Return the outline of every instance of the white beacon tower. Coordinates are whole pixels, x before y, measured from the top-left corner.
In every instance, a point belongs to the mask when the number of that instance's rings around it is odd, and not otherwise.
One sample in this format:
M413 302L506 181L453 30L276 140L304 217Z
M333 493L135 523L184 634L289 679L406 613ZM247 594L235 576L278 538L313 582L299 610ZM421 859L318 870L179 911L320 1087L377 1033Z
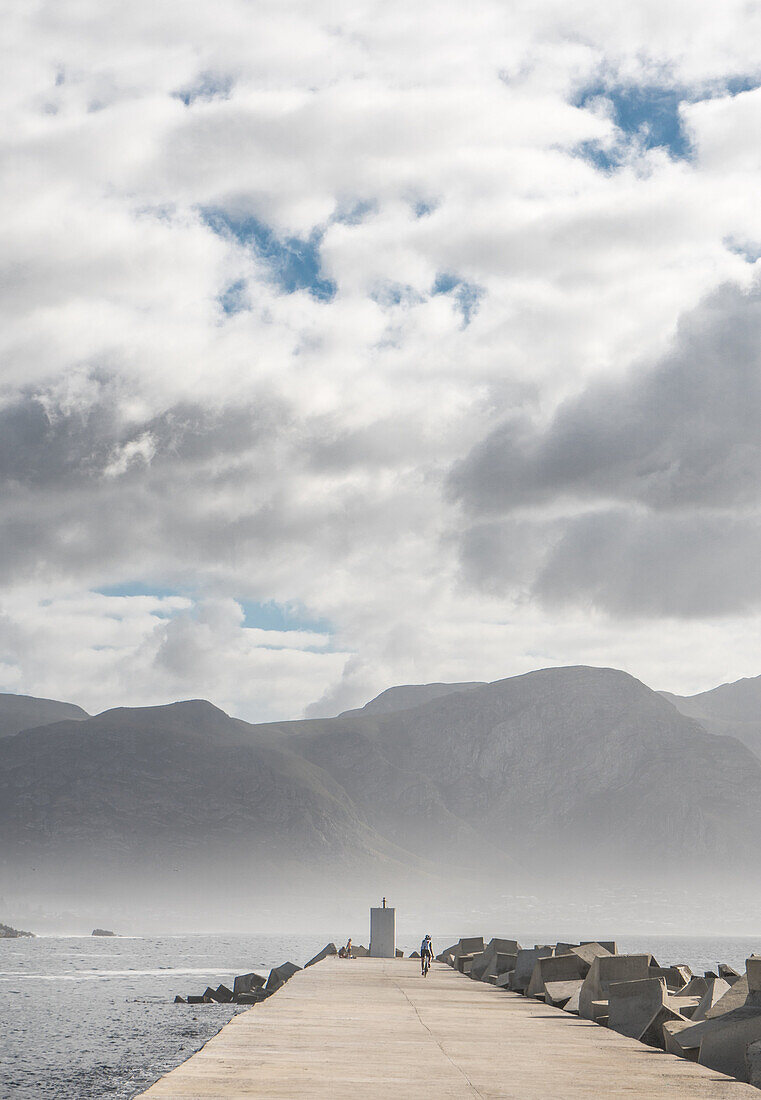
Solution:
M387 907L385 896L382 900L382 907L370 908L370 956L378 958L396 958L396 915L395 908Z

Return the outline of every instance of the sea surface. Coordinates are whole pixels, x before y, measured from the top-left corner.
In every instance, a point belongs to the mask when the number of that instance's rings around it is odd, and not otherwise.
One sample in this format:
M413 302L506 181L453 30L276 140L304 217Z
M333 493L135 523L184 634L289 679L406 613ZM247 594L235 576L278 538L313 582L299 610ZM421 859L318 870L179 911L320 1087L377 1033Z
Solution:
M46 937L0 941L0 1100L129 1100L202 1046L242 1007L219 1005L174 1005L175 994L202 993L207 985L230 984L235 974L268 969L289 959L301 966L325 944L325 937L282 935L170 935L140 938ZM761 939L631 936L618 939L619 951L652 951L660 964L686 963L699 973L726 961L741 971L749 954L761 952ZM458 939L459 933L433 935L437 952ZM517 933L524 946L547 941L546 936ZM418 935L398 941L406 953L418 946Z

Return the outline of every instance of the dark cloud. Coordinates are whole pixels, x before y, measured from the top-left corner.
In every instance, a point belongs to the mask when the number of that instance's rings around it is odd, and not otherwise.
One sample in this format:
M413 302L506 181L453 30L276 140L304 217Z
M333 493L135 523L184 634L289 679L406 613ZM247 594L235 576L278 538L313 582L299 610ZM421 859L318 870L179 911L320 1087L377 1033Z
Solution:
M120 410L124 399L117 384L103 386L93 401L72 409L42 395L22 394L0 411L0 483L9 488L73 487L99 480L124 456L124 475L140 468L128 461L130 446L144 440L149 447L153 469L171 464L201 462L217 456L242 454L284 428L288 419L285 407L272 400L240 406L209 407L185 402L173 406L158 415L126 422Z
M348 433L330 417L300 417L282 400L273 396L237 404L178 403L161 413L124 422L125 398L118 384L95 386L89 400L73 410L49 395L24 394L0 411L0 584L35 578L77 578L91 585L108 585L114 577L167 578L201 587L234 577L237 591L258 591L256 578L292 568L300 575L351 557L389 528L389 511L402 516L406 501L364 491L364 483L375 471L399 464L413 434L391 420ZM325 494L323 486L334 476L341 480L340 490ZM347 471L357 472L357 485L346 479Z
M761 601L761 416L761 294L724 286L681 323L671 352L651 370L637 370L618 382L597 382L563 405L546 428L514 417L495 430L452 472L449 489L472 519L459 540L464 578L486 592L522 591L544 604L593 606L615 615L707 616L746 612Z
M741 613L761 602L761 520L732 519L724 515L665 515L657 513L634 514L623 510L583 516L568 522L560 539L554 544L533 583L533 594L549 607L580 604L627 616L705 617Z
M761 294L725 286L681 323L672 353L649 372L636 371L621 381L595 383L578 397L563 404L548 427L536 428L526 420L512 419L496 429L452 472L451 490L471 514L502 512L523 505L557 500L637 502L656 509L731 508L761 501Z

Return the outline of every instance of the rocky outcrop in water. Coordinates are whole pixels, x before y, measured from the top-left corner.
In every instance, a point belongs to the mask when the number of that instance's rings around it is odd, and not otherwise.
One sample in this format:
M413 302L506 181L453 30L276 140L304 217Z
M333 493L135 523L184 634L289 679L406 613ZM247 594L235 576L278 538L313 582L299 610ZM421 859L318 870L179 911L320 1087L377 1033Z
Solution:
M35 938L35 934L28 931L19 930L7 925L0 923L0 938L19 938L23 937L28 938Z

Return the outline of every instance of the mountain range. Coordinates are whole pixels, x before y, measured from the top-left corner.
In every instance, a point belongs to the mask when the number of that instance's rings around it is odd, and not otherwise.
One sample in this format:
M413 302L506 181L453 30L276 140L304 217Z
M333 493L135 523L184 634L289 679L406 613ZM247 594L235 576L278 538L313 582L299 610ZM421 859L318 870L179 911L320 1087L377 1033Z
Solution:
M362 888L393 881L435 884L443 879L509 881L519 884L560 877L635 882L658 876L736 875L743 869L749 840L761 832L761 760L752 750L761 723L754 723L754 690L761 699L761 681L741 681L689 699L657 693L624 672L602 668L551 668L490 683L411 685L387 690L364 707L330 718L253 725L230 717L207 701L186 701L153 708L117 708L92 717L70 704L0 695L0 848L3 868L24 890L119 889L126 894L168 888L180 899L202 895L248 898L276 892L295 877L339 890L350 881Z
M24 730L63 720L83 720L89 717L86 711L73 704L52 700L5 693L0 693L0 738L11 736Z
M659 693L674 705L682 714L695 719L707 730L716 734L736 737L761 757L761 676L721 685L709 691L687 697L664 692Z

